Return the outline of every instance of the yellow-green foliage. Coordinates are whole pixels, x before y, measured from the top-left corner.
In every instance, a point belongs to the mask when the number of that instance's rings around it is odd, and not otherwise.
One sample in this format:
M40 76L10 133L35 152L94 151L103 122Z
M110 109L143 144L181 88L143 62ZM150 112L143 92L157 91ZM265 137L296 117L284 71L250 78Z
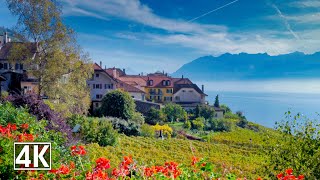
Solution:
M162 125L157 124L154 126L152 126L155 131L158 132L162 131L163 135L168 136L166 137L171 137L171 135L173 131L171 127L167 125L168 124Z
M94 160L95 159L102 156L112 160L111 165L115 165L119 164L123 156L130 155L140 164L148 166L149 165L157 165L162 164L167 161L174 161L188 165L190 164L192 156L203 157L207 157L209 161L213 162L217 168L224 166L227 168L227 171L234 173L239 176L243 177L245 176L250 179L257 178L260 172L257 172L264 163L265 157L258 148L254 147L238 145L236 144L230 145L212 142L213 143L176 139L175 138L163 140L151 138L139 137L129 137L121 135L119 139L119 144L115 146L100 147L98 144L91 144L87 146L88 151L90 151L90 159Z

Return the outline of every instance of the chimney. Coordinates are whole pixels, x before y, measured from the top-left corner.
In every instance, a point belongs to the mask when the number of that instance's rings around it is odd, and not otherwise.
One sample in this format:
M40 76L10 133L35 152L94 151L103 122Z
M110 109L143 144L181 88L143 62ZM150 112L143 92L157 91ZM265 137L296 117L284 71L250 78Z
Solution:
M182 76L182 80L184 78L183 74Z
M107 68L105 64L105 66L105 71Z
M126 70L124 69L123 68L123 73L126 74Z
M117 71L114 67L113 69L113 77L116 78L117 78Z
M5 45L8 41L8 36L6 31L4 34L4 43Z
M102 61L100 61L100 66L102 69Z
M164 71L163 69L163 74L165 74Z
M202 91L204 94L204 85L202 85Z

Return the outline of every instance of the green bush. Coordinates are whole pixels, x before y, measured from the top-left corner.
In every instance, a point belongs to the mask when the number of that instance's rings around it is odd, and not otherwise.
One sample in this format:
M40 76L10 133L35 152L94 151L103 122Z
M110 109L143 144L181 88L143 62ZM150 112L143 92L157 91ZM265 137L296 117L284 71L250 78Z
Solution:
M199 130L203 130L204 126L205 126L204 123L205 119L203 117L200 117L196 118L196 119L192 121L192 129Z
M130 120L141 126L142 125L144 124L145 120L144 116L140 113L138 112L134 112L132 118Z
M140 134L141 136L148 137L155 137L155 132L154 128L149 125L145 124L144 123L141 127Z
M229 119L240 119L238 115L236 114L231 113L233 112L227 112L224 114L224 118Z
M188 120L184 122L183 127L184 128L188 130L191 128L191 122Z
M151 125L156 125L157 123L161 124L166 120L166 116L165 115L161 110L157 109L156 109L152 107L147 114L145 118L145 122Z
M183 121L187 120L188 118L187 112L179 105L177 104L169 103L165 105L165 106L162 110L166 117L166 121L170 122L174 122Z
M97 143L101 146L113 145L117 143L117 140L118 134L116 130L114 130L111 122L103 118L92 118L82 117L83 120L81 124L81 129L80 133L82 137L85 142L93 143Z
M115 129L120 133L122 133L128 136L138 136L140 133L140 125L135 122L130 120L126 120L112 117L105 117L106 120L111 122L114 129Z
M25 174L22 172L14 171L13 164L13 160L14 142L18 141L14 137L25 133L33 136L35 142L51 142L52 150L52 162L59 162L60 158L67 150L64 145L65 145L66 141L62 134L58 132L51 130L46 129L47 124L47 120L42 120L38 121L36 117L28 113L28 110L24 108L16 108L10 103L0 103L0 127L6 127L9 123L16 126L16 130L10 134L14 136L12 138L8 138L0 135L0 179L24 179ZM29 126L26 128L22 128L21 124L26 124Z
M103 114L101 115L115 117L127 120L127 119L131 119L134 115L135 111L135 104L133 99L130 95L129 93L120 90L116 90L110 92L106 94L102 100L102 104L99 111Z
M292 168L294 172L305 175L305 179L319 179L320 175L320 163L319 159L320 155L320 130L319 121L314 121L310 120L305 117L301 117L300 114L292 117L290 112L286 112L287 119L281 122L277 123L277 130L282 134L281 138L277 139L276 146L272 146L266 149L266 153L269 157L267 164L267 168L264 168L266 174L268 174L270 178L280 172L279 171L283 169Z
M247 128L248 126L248 121L245 119L240 119L238 123L237 122L237 126L241 127L242 128Z
M214 108L207 105L198 106L200 105L198 105L194 110L194 118L203 117L206 119L214 118L216 113L215 112Z
M223 131L230 132L232 128L232 122L226 119L216 119L212 118L207 121L205 129L210 131L210 130L214 131L223 132Z

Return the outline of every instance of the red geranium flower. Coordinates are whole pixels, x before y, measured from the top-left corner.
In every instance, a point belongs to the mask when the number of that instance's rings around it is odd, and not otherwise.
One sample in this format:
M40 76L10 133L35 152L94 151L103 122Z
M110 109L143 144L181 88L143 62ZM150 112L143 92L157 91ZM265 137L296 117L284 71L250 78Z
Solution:
M287 175L292 175L293 171L292 168L290 168L286 170Z
M102 158L98 158L96 161L96 168L99 169L106 170L104 169L109 169L110 167L110 160L109 160L105 158L101 157Z

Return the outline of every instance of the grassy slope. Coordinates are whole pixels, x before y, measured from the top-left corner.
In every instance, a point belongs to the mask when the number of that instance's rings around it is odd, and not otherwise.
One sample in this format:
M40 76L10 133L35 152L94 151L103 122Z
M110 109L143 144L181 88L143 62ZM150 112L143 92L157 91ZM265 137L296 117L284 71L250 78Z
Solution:
M94 159L98 157L103 156L111 159L113 165L118 164L123 156L128 155L132 155L137 162L141 164L147 165L162 164L167 161L174 161L188 165L193 155L200 157L208 158L212 162L216 164L217 168L221 167L225 165L229 171L236 174L241 177L256 178L260 174L259 170L263 165L265 158L262 149L269 143L273 143L273 139L278 136L274 131L260 126L260 132L256 132L246 129L234 127L234 131L230 132L215 133L211 135L208 142L202 142L179 139L171 138L173 139L162 140L150 138L138 137L129 137L121 135L119 139L119 144L113 147L100 147L96 144L92 144L88 146L88 150L93 152L90 158ZM194 152L190 149L193 148Z

